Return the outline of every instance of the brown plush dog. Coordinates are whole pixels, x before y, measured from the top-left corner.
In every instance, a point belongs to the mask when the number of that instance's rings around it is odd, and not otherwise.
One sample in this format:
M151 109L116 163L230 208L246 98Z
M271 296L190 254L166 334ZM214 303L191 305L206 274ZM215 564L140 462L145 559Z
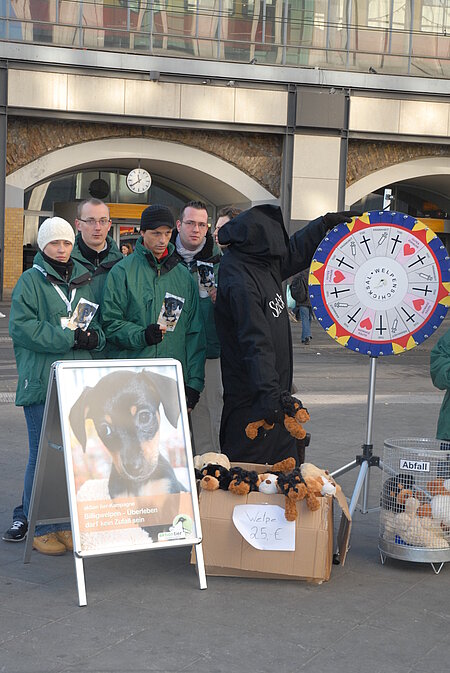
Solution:
M284 414L283 422L286 429L290 435L297 439L304 439L307 433L301 424L310 420L308 409L304 408L302 402L286 392L281 394L281 407ZM261 427L265 430L269 430L273 429L274 425L269 423L264 419L251 422L247 425L245 429L246 434L249 439L254 440L258 435L259 430Z

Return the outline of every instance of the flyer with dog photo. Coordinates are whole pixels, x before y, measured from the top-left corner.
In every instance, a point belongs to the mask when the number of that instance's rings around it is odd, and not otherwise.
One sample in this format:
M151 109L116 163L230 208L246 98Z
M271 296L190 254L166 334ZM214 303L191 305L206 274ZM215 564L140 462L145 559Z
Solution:
M84 331L86 331L94 316L98 308L98 305L81 297L73 313L67 321L66 327L72 330L79 328Z
M199 286L199 291L200 297L204 298L209 295L212 289L216 287L214 272L214 267L213 263L197 261L198 278Z
M173 332L175 329L181 314L185 300L185 298L174 295L166 291L165 296L159 315L157 322L161 327L165 327L168 332Z

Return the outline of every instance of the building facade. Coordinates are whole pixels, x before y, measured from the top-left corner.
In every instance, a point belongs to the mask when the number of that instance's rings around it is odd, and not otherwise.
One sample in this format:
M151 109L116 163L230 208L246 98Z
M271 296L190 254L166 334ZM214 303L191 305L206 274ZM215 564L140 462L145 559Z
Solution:
M0 199L4 204L2 275L3 294L7 297L34 254L38 224L52 213L74 220L77 202L93 195L110 203L116 240L134 237L141 210L151 202L164 202L176 211L186 201L194 197L206 201L212 223L218 208L233 203L244 208L262 202L280 203L290 232L321 213L355 205L367 210L389 207L426 219L449 247L450 217L450 7L436 0L404 1L282 0L242 2L209 0L152 2L137 0L75 2L71 0L4 0L0 5L0 56L1 140L5 159L0 171ZM145 168L152 177L151 187L143 193L131 192L125 177L135 167Z

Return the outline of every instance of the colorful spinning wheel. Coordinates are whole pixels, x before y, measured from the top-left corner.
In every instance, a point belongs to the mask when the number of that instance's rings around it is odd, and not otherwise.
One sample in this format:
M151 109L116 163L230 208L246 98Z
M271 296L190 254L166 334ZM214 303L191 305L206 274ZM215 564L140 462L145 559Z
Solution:
M343 223L331 230L318 247L310 269L309 284L311 303L318 321L331 337L351 350L373 356L396 354L410 349L426 340L442 322L450 305L450 260L442 241L421 221L401 213L389 211L371 211L353 219L349 224Z

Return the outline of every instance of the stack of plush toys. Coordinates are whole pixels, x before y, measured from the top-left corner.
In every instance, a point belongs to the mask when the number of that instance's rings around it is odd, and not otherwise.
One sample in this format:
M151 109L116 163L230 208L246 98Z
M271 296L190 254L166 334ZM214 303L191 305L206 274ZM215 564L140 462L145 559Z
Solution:
M437 549L448 549L450 545L450 479L438 479L427 482L424 488L417 487L412 476L408 475L397 475L387 479L383 485L381 500L382 513L381 518L381 523L383 530L383 537L387 540L398 544L419 547Z
M311 511L317 510L320 506L319 497L327 495L334 495L339 487L327 472L310 463L305 463L296 468L295 458L288 458L272 466L270 472L259 474L255 471L236 466L232 468L226 455L220 453L208 453L194 457L194 464L197 478L202 489L213 491L219 489L226 490L238 495L245 495L253 491L258 491L266 494L275 493L283 494L285 498L285 516L288 521L295 521L297 517L296 501L304 500Z

